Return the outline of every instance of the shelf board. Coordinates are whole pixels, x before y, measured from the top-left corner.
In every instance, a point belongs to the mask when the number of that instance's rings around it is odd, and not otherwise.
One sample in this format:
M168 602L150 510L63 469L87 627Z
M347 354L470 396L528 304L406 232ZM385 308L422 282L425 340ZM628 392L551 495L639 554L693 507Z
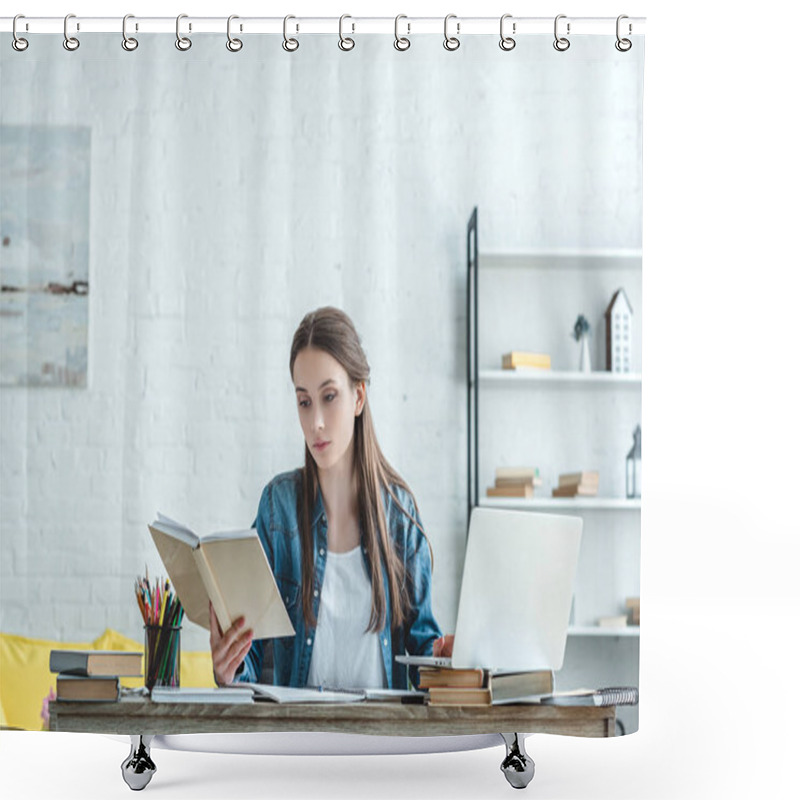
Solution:
M532 368L523 370L483 369L479 370L479 380L499 384L521 382L536 382L544 384L570 384L596 386L641 386L642 380L642 373L619 373L604 371L581 372L577 371L558 371Z
M640 626L627 626L623 628L604 628L597 626L570 626L568 629L568 636L615 637L639 637L640 633Z
M641 510L641 499L612 498L602 497L548 498L506 498L482 496L479 502L480 507L501 508L520 510L556 510L561 511L584 510Z
M479 252L479 268L526 268L549 269L605 269L610 268L641 269L642 261L642 250L633 248L553 248L551 249L517 250L489 250Z

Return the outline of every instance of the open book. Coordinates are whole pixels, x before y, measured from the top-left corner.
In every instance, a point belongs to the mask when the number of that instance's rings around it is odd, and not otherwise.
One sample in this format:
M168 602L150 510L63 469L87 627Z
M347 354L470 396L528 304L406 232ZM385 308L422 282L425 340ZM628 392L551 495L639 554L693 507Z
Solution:
M254 639L289 636L295 633L264 551L255 529L215 533L200 537L185 526L159 513L149 529L188 619L210 631L209 599L224 632L235 619L243 615L247 626L253 630Z

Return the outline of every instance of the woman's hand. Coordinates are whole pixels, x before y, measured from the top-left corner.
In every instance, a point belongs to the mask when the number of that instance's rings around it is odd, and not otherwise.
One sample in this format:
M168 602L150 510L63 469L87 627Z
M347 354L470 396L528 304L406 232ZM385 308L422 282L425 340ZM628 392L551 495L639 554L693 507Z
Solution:
M217 683L221 686L232 683L237 669L244 659L252 642L252 629L245 629L245 617L240 617L234 621L228 631L223 633L221 629L211 603L209 603L210 621L210 641L214 676Z
M438 657L452 657L453 644L455 635L449 634L435 640L433 644L433 656Z

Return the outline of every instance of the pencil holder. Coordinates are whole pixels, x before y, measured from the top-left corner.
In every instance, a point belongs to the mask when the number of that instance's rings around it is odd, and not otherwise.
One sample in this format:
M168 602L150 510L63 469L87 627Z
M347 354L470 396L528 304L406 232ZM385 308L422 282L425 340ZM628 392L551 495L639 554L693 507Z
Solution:
M145 669L145 684L149 692L155 686L163 686L176 687L180 686L180 636L181 626L161 625L145 625L145 651L144 655Z

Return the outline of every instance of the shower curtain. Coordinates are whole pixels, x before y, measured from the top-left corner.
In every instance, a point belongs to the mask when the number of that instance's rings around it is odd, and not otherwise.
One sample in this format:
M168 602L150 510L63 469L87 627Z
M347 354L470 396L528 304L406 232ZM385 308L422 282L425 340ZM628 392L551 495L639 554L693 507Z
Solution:
M579 516L584 527L559 688L638 686L641 492L642 150L643 36L626 50L614 36L528 36L498 48L499 36L471 36L443 48L444 35L411 35L408 49L397 49L391 34L352 34L352 49L334 34L298 36L297 50L285 49L281 35L241 35L242 47L227 49L225 34L190 35L191 47L180 50L172 33L139 35L136 49L122 48L120 34L71 32L81 44L70 52L61 34L28 35L28 49L17 51L4 38L0 52L0 113L2 249L0 436L2 443L0 630L6 635L69 642L93 642L106 628L142 642L142 622L131 585L138 574L166 575L146 525L159 510L207 532L251 525L265 483L303 463L304 446L288 364L292 334L306 311L336 305L353 319L372 367L370 398L381 450L414 491L433 553L432 607L443 633L455 630L469 514L475 505ZM187 622L181 636L185 652L208 651L208 632ZM617 734L638 729L638 708L619 707Z

